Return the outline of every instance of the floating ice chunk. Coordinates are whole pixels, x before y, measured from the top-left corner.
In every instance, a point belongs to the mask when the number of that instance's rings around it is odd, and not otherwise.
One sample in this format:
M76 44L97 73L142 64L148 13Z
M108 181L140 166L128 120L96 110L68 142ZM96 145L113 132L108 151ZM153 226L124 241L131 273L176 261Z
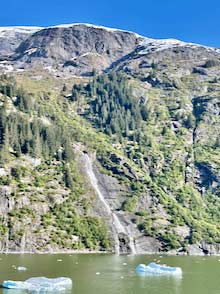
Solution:
M17 270L22 271L26 271L27 269L27 268L22 266L18 266L17 269Z
M180 267L172 267L164 265L160 265L153 262L147 265L143 264L138 265L136 268L136 272L141 273L143 273L147 275L181 275L182 273L182 271Z
M2 288L21 290L25 290L43 293L41 292L56 291L62 291L67 290L72 288L72 280L69 278L62 277L58 278L35 277L29 279L25 281L14 281L8 280L3 282L2 286L4 287Z

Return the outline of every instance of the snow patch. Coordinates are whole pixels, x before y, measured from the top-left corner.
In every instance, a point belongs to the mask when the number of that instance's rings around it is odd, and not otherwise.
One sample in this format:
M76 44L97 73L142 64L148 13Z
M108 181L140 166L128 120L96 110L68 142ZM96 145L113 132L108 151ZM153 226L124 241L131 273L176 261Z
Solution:
M94 52L87 52L85 53L84 53L78 56L71 58L72 62L73 61L80 58L88 56L93 56L102 57L102 55L98 53Z
M175 39L160 39L144 38L144 40L140 40L139 45L144 47L138 54L143 55L148 53L152 51L156 52L168 49L175 47L189 47L193 48L202 47L209 51L218 51L218 50L212 47L204 46L198 44L185 42Z
M26 26L18 26L12 27L14 26L10 26L6 27L0 27L0 37L5 37L10 34L22 33L23 34L31 34L40 30L44 28L40 27L36 27Z
M28 55L30 55L34 53L39 49L36 48L33 48L26 50L24 53Z

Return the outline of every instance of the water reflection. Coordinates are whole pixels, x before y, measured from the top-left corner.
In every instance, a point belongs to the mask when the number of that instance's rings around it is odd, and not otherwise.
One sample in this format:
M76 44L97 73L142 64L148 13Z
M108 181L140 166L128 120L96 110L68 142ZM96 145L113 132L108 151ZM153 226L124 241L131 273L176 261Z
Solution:
M151 289L152 293L157 292L156 288L157 289L163 289L165 293L171 292L176 294L180 294L181 293L182 283L182 275L150 275L143 272L136 272L136 275L139 279L139 284L140 288L145 289Z
M3 292L3 294L25 294L28 292L24 290L19 290L9 289L5 289L4 287Z
M35 294L39 293L44 294L71 294L71 291L70 290L62 291L44 291L38 290L40 291L36 290L35 291L27 290L22 290L12 289L8 289L4 288L3 290L3 294Z

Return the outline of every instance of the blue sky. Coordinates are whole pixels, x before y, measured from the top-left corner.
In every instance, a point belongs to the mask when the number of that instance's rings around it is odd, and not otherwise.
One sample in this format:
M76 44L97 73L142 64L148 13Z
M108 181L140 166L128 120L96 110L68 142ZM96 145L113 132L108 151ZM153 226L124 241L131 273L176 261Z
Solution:
M145 36L156 38L174 38L216 47L220 47L220 0L128 0L47 0L5 0L1 2L0 17L0 26L23 25L29 25L46 26L64 23L84 22L130 30Z

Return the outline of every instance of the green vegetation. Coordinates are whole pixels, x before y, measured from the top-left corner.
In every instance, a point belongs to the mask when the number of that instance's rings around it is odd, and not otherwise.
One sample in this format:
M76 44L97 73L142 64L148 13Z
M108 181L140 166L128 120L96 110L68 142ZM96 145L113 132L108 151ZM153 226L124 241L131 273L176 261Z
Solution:
M176 82L175 86L167 86L168 78L164 78L166 89L158 89L157 85L146 91L138 76L134 78L125 74L112 72L98 76L94 73L92 80L80 83L73 84L71 96L67 94L71 86L61 83L60 92L54 93L36 92L32 93L23 85L24 90L18 87L14 79L3 75L0 80L0 165L6 172L0 179L1 187L11 187L8 193L11 203L18 203L16 208L8 212L0 221L0 230L1 238L8 234L10 240L18 241L30 230L32 234L41 240L41 236L47 232L47 237L37 245L39 250L46 250L51 247L58 249L76 249L111 250L112 246L104 220L92 214L94 203L94 192L88 188L87 181L81 172L74 149L75 144L79 143L88 151L95 152L102 172L114 177L121 186L121 202L119 207L128 219L133 222L144 235L153 237L160 241L163 251L181 248L186 251L188 245L203 241L211 244L220 242L219 210L220 206L219 166L220 162L220 146L219 142L220 128L219 116L216 111L219 106L218 97L198 97L192 101L188 91L197 87L191 76ZM155 78L158 69L155 65L153 69ZM215 66L212 61L207 66Z
M54 248L65 249L76 249L107 250L111 247L106 226L101 218L88 215L88 211L92 204L93 194L88 194L85 202L84 180L76 164L73 145L76 134L72 126L65 123L65 115L57 112L51 100L46 97L33 96L16 86L15 80L4 75L0 79L0 99L1 105L0 112L0 149L1 167L7 171L7 175L0 178L1 186L11 186L11 191L9 196L11 202L16 201L20 204L1 219L0 224L1 237L8 233L9 240L18 242L29 231L39 236L43 232L47 235L44 241L36 245L39 250L46 249L53 244ZM80 206L80 215L78 210Z
M199 141L190 148L188 143L189 139L194 140L195 128L209 128L206 122L205 127L203 122L207 120L207 105L212 100L201 97L192 102L185 98L177 99L175 95L171 95L159 100L154 97L137 97L132 94L132 83L125 74L112 73L108 75L94 76L93 81L86 85L73 87L73 102L87 101L89 106L82 115L96 128L110 136L113 143L126 159L126 164L123 164L119 157L112 154L113 150L98 150L98 159L107 172L116 177L128 186L130 191L121 208L129 213L136 213L136 218L132 219L146 235L154 237L161 241L165 251L174 248L186 248L186 244L193 244L203 240L209 243L216 243L220 241L219 225L217 220L219 216L219 202L218 189L211 188L212 182L217 181L217 175L213 175L219 160L218 136L208 142L212 144L209 148ZM201 197L201 189L194 179L195 169L201 169L201 161L205 166L205 174L201 184L206 187L205 195ZM141 196L151 200L151 204L146 211L137 211L138 203ZM189 232L185 236L176 233L175 227L188 228ZM192 109L183 110L187 102ZM210 161L210 154L216 154L212 159L212 165ZM137 177L132 169L143 176ZM220 126L219 124L216 132L220 135ZM217 205L213 208L213 200ZM159 215L161 210L164 216Z

